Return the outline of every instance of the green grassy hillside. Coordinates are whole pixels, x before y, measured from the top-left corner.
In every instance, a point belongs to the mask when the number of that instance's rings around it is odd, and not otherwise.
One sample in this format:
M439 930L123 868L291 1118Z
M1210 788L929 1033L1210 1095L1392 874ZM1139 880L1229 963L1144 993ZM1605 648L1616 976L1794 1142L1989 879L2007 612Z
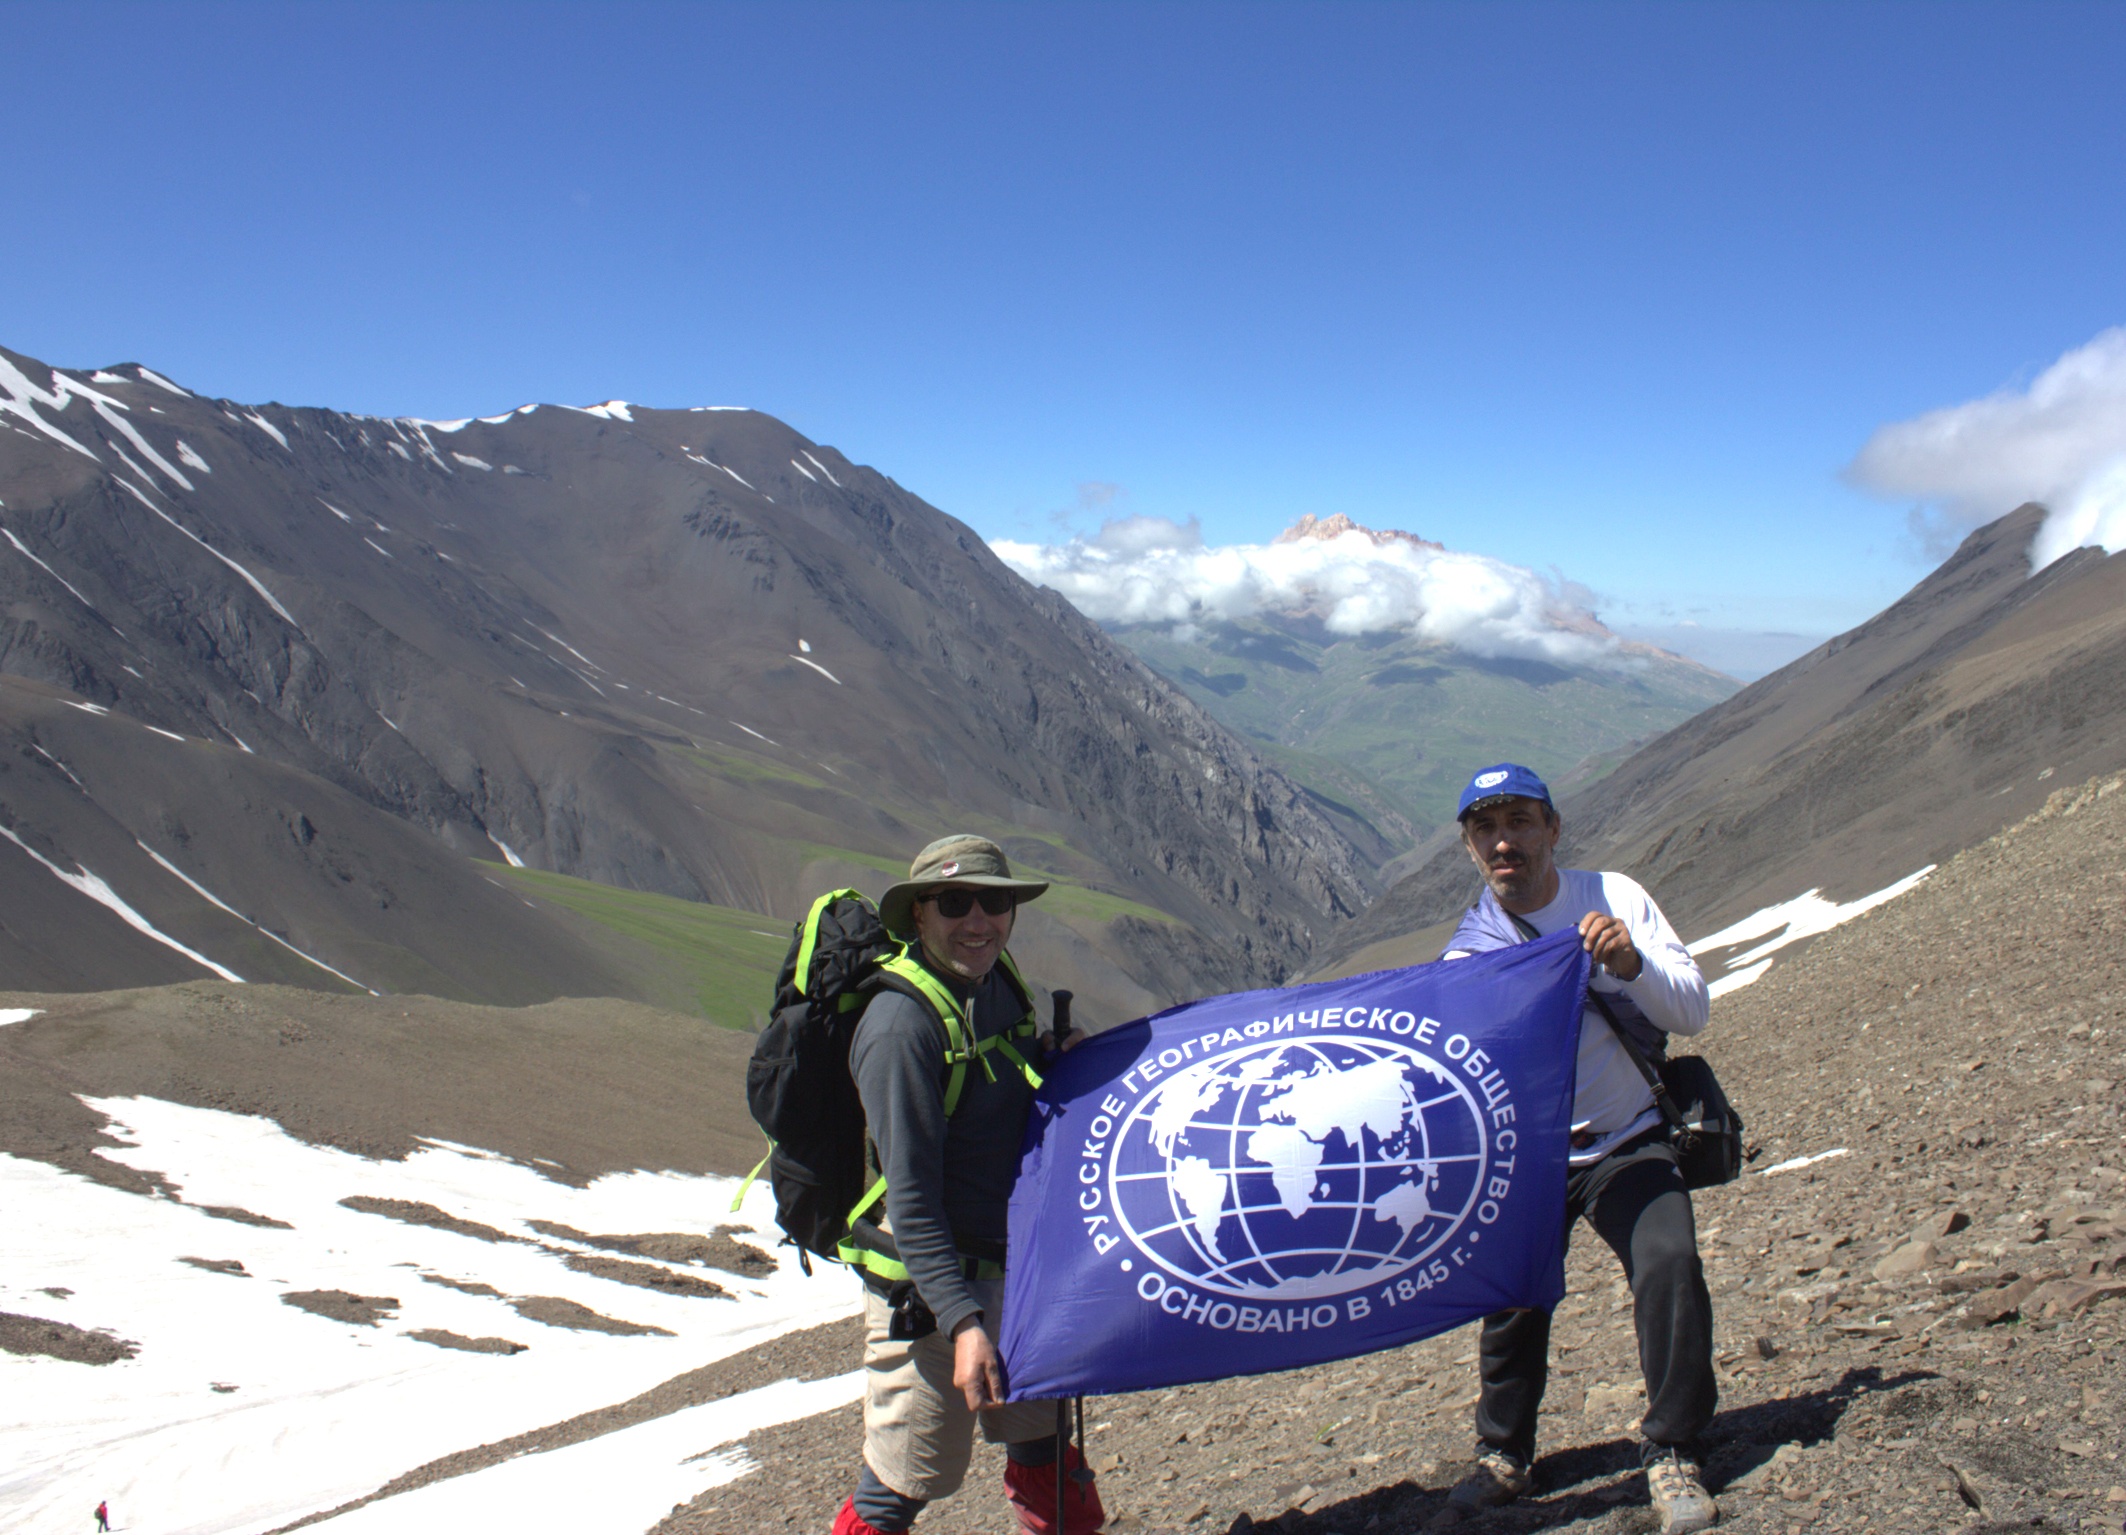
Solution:
M547 900L646 948L692 1005L689 1010L729 1028L755 1028L765 1022L778 968L789 946L789 924L759 914L644 892L625 890L551 872L494 866L495 875L528 894Z
M1565 667L1527 660L1483 658L1402 635L1336 636L1312 622L1262 619L1200 628L1185 640L1164 626L1128 626L1113 633L1223 723L1260 743L1272 760L1319 795L1347 802L1365 793L1354 777L1422 829L1444 823L1471 768L1499 760L1522 760L1558 783L1592 781L1624 758L1628 746L1660 734L1740 689L1735 679L1649 647L1629 647L1610 665Z

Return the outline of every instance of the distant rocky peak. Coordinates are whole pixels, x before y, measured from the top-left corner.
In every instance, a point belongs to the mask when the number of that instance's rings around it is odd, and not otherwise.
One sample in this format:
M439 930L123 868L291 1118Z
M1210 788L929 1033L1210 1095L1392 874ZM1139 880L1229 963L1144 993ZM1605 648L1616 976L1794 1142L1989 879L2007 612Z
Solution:
M1350 533L1361 534L1378 546L1398 542L1425 549L1443 551L1444 545L1403 530L1394 529L1378 530L1367 528L1341 512L1323 518L1308 513L1278 535L1273 542L1287 544L1311 540L1329 542Z

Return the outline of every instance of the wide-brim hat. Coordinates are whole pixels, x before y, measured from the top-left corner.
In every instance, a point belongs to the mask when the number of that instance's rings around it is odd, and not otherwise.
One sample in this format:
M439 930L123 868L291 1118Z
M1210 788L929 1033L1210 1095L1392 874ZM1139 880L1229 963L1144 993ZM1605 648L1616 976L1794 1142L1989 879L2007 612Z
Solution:
M940 839L925 847L912 862L908 879L891 886L879 900L880 917L888 931L904 935L913 931L913 907L917 897L932 890L955 885L1015 890L1021 903L1035 899L1049 888L1048 883L1014 878L1003 850L990 840L969 834L955 834Z

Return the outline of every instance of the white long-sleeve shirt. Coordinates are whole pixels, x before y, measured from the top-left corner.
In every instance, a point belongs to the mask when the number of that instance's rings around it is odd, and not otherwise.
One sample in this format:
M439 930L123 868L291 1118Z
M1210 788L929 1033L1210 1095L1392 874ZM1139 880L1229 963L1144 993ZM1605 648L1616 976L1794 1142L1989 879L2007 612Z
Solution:
M1549 904L1521 918L1543 935L1576 926L1590 910L1621 918L1644 962L1638 978L1623 983L1597 965L1590 990L1624 994L1661 1030L1683 1036L1697 1035L1709 1022L1709 993L1700 969L1653 899L1637 882L1620 873L1559 869L1559 890ZM1650 1088L1604 1017L1591 1006L1584 1010L1578 1046L1572 1131L1596 1136L1594 1143L1570 1154L1571 1165L1584 1165L1605 1156L1621 1142L1662 1122ZM1467 958L1468 950L1449 950L1443 959Z

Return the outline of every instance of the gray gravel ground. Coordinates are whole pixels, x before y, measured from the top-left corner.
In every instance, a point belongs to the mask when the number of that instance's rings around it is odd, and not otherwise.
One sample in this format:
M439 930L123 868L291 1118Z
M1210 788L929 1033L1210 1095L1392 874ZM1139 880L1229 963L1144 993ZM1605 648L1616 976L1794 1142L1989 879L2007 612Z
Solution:
M2126 779L2060 792L2040 814L1962 855L1916 890L1778 962L1760 982L1718 1000L1705 1046L1749 1122L1755 1160L1741 1182L1698 1198L1701 1243L1716 1304L1722 1406L1709 1438L1708 1478L1736 1532L2126 1529L2126 1437L2120 1419L2126 1338ZM1088 1402L1089 1446L1119 1535L1155 1530L1209 1535L1272 1527L1289 1535L1392 1535L1451 1527L1489 1535L1545 1528L1642 1535L1653 1527L1631 1437L1642 1402L1626 1295L1606 1249L1583 1236L1567 1266L1535 1494L1510 1509L1458 1519L1443 1497L1466 1466L1475 1382L1473 1329L1317 1369ZM50 1000L55 1019L10 1028L14 1090L0 1094L0 1147L100 1172L99 1125L73 1095L119 1072L128 1088L214 1102L225 1064L248 1084L227 1106L287 1114L297 1132L390 1155L445 1108L390 1097L384 1070L354 1071L354 1094L332 1094L306 1054L262 1062L254 1039L281 997L230 998L196 985L116 999ZM759 1469L673 1510L655 1535L825 1531L854 1477L861 1430L854 1408L758 1433L744 1442ZM845 1319L798 1333L533 1434L449 1454L398 1479L374 1498L592 1437L776 1380L839 1375L859 1360L858 1324ZM529 1158L565 1141L570 1176L613 1165L695 1165L685 1130L693 1083L668 1084L621 1126L545 1092L530 1071L507 1100L525 1109L510 1150ZM731 1240L666 1233L595 1235L552 1229L629 1265L696 1259L744 1273L761 1261ZM918 1528L946 1535L1009 1531L997 1452L982 1450L967 1490L926 1513ZM101 1359L126 1343L13 1315L0 1320L0 1347ZM423 1016L427 1052L472 1070L490 1025ZM178 1010L155 1031L98 1031L87 1014L116 1007ZM361 1065L366 1013L317 1033L317 1050ZM648 1024L619 1036L648 1063L670 1044ZM380 1312L394 1300L319 1292L304 1302ZM719 1120L709 1162L737 1161L740 1136ZM449 1214L410 1204L377 1213L432 1224ZM437 1346L505 1349L513 1340L436 1337ZM559 1034L579 1027L560 1005L536 1012ZM630 1326L587 1312L572 1325Z
M1757 1156L1741 1182L1697 1198L1702 1247L1716 1304L1722 1405L1711 1433L1707 1475L1735 1532L2125 1529L2126 1129L2126 784L2116 780L2057 794L2040 815L1965 853L1914 892L1784 958L1759 982L1719 1000L1704 1046L1748 1121ZM1397 1351L1287 1374L1089 1401L1090 1446L1118 1535L1133 1531L1230 1532L1271 1526L1294 1535L1390 1535L1455 1526L1479 1535L1548 1528L1630 1535L1653 1529L1631 1432L1643 1402L1625 1293L1608 1250L1584 1236L1574 1246L1558 1327L1535 1495L1509 1509L1457 1521L1443 1496L1466 1466L1475 1380L1473 1328ZM853 1408L755 1435L746 1445L762 1469L672 1512L655 1535L827 1529L857 1467L861 1425ZM918 1522L938 1535L1009 1531L997 1452L981 1450L967 1489ZM1847 1154L1784 1173L1759 1170L1842 1147Z

